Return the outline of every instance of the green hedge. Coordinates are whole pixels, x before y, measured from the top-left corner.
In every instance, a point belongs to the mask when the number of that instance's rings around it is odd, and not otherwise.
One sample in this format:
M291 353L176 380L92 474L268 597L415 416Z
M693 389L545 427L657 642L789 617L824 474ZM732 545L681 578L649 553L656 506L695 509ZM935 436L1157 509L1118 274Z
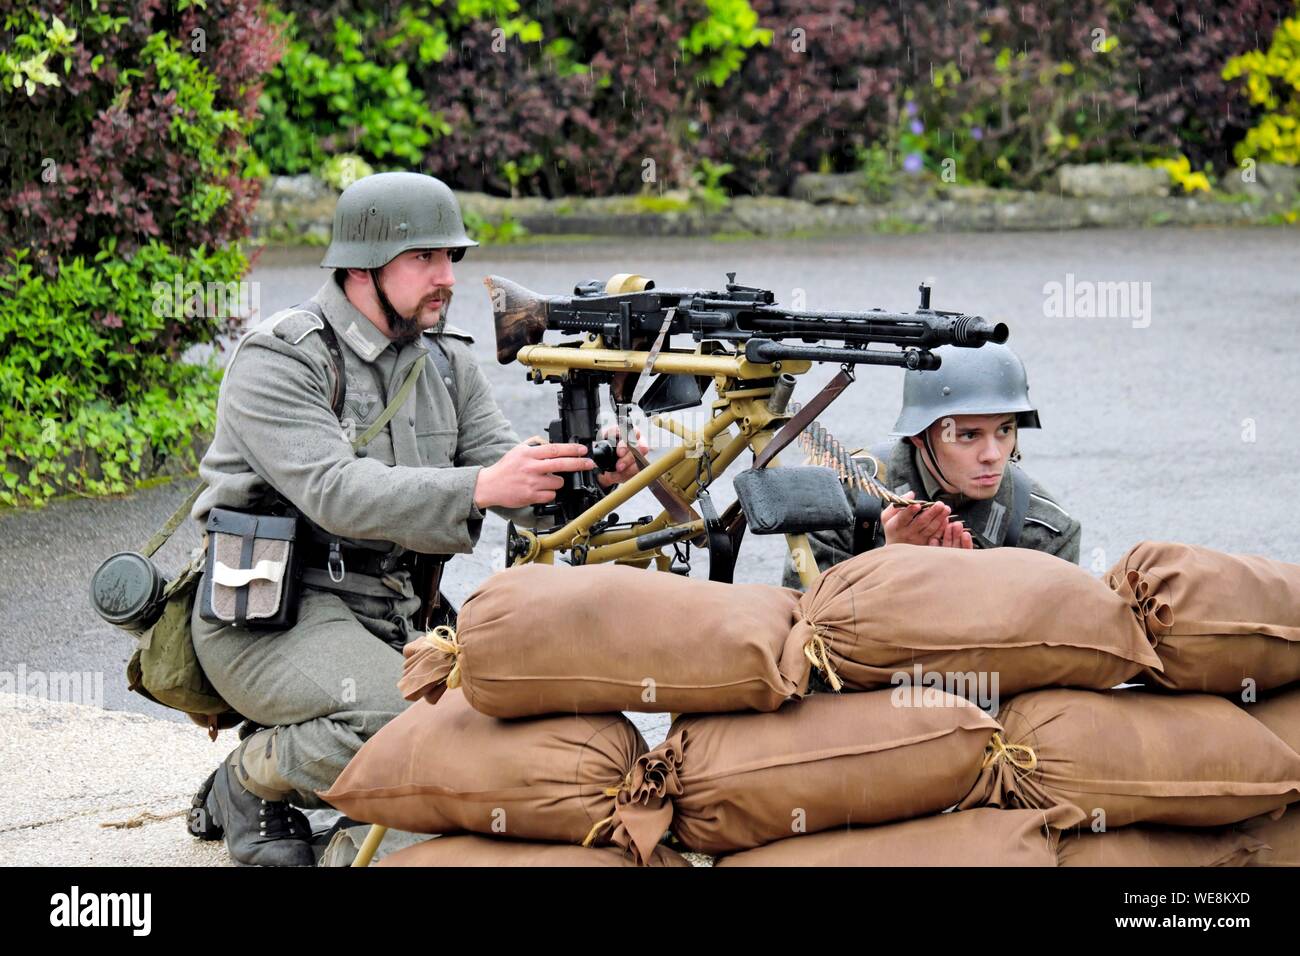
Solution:
M165 465L194 467L195 440L212 428L219 374L213 361L191 351L233 330L238 309L214 297L242 279L250 264L241 246L259 189L247 141L262 77L276 59L275 34L251 0L137 0L126 9L98 0L15 3L0 25L0 111L9 144L0 154L0 176L15 185L0 200L0 453L0 505L37 504L60 492L100 494L125 490L140 475Z

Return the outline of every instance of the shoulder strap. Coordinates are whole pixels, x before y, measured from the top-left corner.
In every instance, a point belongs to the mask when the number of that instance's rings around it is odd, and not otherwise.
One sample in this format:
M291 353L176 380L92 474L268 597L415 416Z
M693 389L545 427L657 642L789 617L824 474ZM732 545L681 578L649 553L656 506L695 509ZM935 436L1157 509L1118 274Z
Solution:
M322 308L316 303L309 300L294 308L313 314L322 321L320 332L328 353L334 366L335 376L335 384L331 400L331 407L336 417L342 418L346 393L346 362L335 332L332 326L325 317Z
M414 388L423 367L426 355L420 355L412 364L400 387L377 420L373 423L352 443L355 450L369 443L388 423L400 409Z
M1026 517L1032 488L1032 481L1025 472L1013 463L1008 464L1013 483L1012 492L1012 504L1010 518L1002 546L1017 547Z
M200 482L190 493L161 527L149 540L139 552L146 558L151 558L167 541L188 514L202 492L207 486L207 482Z
M432 346L429 350L429 354L435 365L438 373L447 387L453 403L453 407L458 406L456 380L450 364L450 360L441 341L439 336L434 336Z

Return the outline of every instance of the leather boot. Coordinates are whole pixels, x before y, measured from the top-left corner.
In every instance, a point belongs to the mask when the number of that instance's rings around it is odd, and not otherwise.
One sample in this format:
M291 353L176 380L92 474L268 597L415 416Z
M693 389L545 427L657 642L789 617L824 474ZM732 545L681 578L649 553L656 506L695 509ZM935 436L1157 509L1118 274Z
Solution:
M273 729L252 735L216 770L205 805L213 826L221 830L229 853L238 864L252 866L314 866L315 859L311 846L311 828L305 816L286 801L293 789L279 774L274 762L274 733Z

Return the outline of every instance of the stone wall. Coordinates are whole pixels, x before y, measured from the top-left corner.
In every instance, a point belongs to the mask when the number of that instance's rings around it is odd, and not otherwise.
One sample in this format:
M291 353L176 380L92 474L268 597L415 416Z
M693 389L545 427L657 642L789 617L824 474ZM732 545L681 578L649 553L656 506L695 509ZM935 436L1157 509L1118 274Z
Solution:
M739 197L717 210L681 194L557 199L526 198L510 199L469 192L457 193L466 212L493 224L512 219L533 235L666 236L750 235L759 236L857 234L874 232L1027 230L1178 225L1247 225L1295 222L1300 205L1300 169L1260 165L1252 183L1230 178L1215 194L1172 195L1165 172L1144 167L1095 165L1062 168L1054 192L1026 192L934 183L897 190L888 202L871 202L862 179L854 174L808 175L798 178L791 197ZM272 243L327 243L337 192L309 176L273 177L266 185L254 219L254 236Z

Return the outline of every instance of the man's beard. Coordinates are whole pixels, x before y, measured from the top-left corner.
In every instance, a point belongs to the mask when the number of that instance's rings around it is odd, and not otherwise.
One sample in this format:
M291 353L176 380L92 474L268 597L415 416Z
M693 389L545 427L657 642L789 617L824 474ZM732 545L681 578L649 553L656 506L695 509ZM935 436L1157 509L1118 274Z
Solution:
M444 327L452 295L452 290L446 289L425 298L421 300L412 317L408 318L397 313L395 309L390 312L387 317L389 328L395 342L404 346L418 341L425 330L433 334L440 333ZM420 317L427 307L436 303L442 303L439 321L435 326L426 330L420 328Z

